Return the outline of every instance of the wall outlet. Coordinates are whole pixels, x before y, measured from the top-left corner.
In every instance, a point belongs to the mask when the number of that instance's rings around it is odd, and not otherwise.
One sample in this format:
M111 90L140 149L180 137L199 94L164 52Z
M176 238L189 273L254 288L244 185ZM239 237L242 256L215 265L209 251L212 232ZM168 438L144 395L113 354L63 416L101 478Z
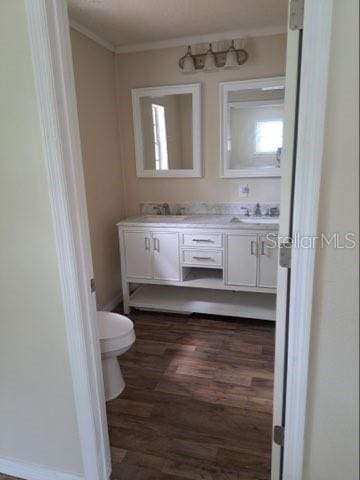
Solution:
M240 184L238 187L238 196L241 197L248 197L249 193L249 188L248 184Z

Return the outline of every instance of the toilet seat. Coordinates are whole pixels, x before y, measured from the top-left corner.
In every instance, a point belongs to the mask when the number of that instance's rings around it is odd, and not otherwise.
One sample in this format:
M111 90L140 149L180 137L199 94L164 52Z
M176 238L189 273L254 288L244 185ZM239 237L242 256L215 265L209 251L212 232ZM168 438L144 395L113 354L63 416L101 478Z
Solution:
M99 328L99 334L101 349L101 353L104 354L121 350L133 344L135 340L135 335L132 321L128 318L122 315L110 312L97 311L97 316Z

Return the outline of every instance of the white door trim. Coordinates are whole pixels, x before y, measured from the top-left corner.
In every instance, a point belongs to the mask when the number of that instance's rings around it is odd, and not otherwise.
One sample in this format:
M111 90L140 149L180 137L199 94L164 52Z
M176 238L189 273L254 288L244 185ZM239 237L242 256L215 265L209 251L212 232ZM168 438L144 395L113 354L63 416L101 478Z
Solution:
M26 0L27 13L40 115L42 125L45 159L48 167L51 202L58 252L68 343L84 468L84 477L88 480L102 480L109 475L109 450L101 369L101 360L95 318L95 303L89 287L92 270L83 176L69 33L69 24L65 2L56 0ZM303 49L294 212L294 231L302 235L316 235L323 145L333 0L305 0L305 9ZM311 316L315 253L314 249L294 249L291 274L290 316L285 440L283 480L301 480L302 476Z
M110 476L110 457L102 374L100 348L97 329L95 296L90 290L90 280L93 275L84 182L71 50L68 15L65 1L53 0L25 0L28 26L43 143L43 151L48 173L50 200L56 241L68 346L84 472L84 479L89 480L103 480Z
M333 0L305 0L303 39L301 68L298 133L296 163L293 222L293 233L302 236L317 236L318 212L325 125L332 22L332 12ZM290 295L288 357L286 399L283 480L301 480L303 469L309 354L315 259L315 248L293 248L290 280L291 284Z
M84 480L82 475L73 474L56 470L49 469L48 467L41 465L28 464L13 458L0 458L0 472L3 474L26 479L29 480Z

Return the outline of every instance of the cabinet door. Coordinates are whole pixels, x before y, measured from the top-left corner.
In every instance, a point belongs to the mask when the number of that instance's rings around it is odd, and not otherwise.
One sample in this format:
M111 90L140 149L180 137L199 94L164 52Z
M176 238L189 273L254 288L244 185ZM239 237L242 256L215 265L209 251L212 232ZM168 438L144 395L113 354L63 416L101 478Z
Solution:
M257 235L231 234L226 235L227 241L227 284L230 285L256 287L257 267Z
M152 233L153 253L153 265L154 279L168 281L180 281L180 267L179 244L179 237L178 233L162 233Z
M261 287L276 288L277 284L277 275L278 253L278 249L276 244L275 246L275 238L273 237L269 241L265 235L259 237L259 279L258 286Z
M145 232L125 231L124 234L125 254L126 276L134 278L140 278L152 279L151 247L151 237L150 232Z

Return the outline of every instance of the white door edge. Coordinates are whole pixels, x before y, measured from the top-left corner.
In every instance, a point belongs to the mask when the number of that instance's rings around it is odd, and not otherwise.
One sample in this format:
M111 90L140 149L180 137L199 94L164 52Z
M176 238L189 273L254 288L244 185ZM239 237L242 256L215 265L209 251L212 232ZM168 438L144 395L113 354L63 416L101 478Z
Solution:
M323 151L329 69L333 0L305 0L300 87L296 166L293 221L293 233L302 236L317 236L319 199ZM289 328L285 424L285 434L283 458L283 480L303 480L304 443L305 429L311 319L312 312L315 257L315 249L293 248L290 280L291 284L290 295Z
M297 109L298 72L300 41L300 32L288 30L287 39L285 95L284 109L285 117L283 149L281 163L282 174L281 185L279 238L289 236L291 232L292 204L291 200L293 187L294 149ZM288 270L278 266L277 281L276 324L274 381L273 404L273 425L283 426L283 419L285 377L287 329L287 315L288 293L289 274ZM282 447L274 442L272 444L271 480L279 480L281 475Z
M68 346L84 472L85 480L103 480L109 477L111 465L103 385L100 348L97 329L95 296L90 289L90 280L93 276L85 192L71 50L69 24L66 2L55 0L25 0L28 27L42 136L44 157L48 173L50 201L55 234Z

